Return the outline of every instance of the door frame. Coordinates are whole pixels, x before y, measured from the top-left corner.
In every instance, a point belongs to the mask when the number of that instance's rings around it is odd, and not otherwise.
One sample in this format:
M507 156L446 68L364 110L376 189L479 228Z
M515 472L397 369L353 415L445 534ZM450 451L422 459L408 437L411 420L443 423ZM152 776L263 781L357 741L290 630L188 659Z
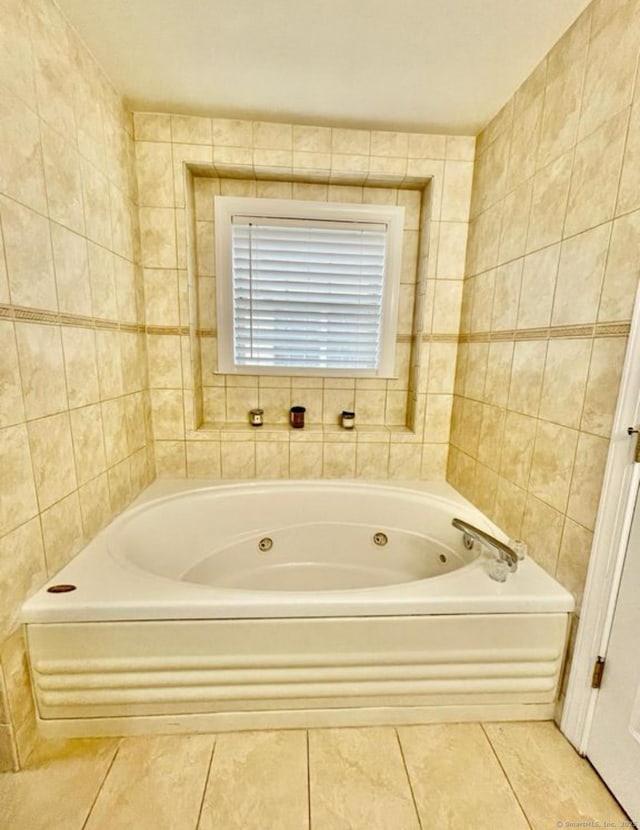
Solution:
M610 442L578 629L560 727L561 731L581 754L585 756L599 690L591 688L592 671L597 658L606 656L638 487L640 483L640 464L632 464L636 443L635 436L628 436L627 427L640 424L640 284L637 289L631 326Z

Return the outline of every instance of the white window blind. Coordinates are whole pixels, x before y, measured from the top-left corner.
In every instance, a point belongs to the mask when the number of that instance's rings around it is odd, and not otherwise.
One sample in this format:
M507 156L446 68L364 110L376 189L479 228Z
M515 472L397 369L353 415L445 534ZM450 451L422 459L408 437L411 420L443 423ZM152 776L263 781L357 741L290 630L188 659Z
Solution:
M389 222L346 217L327 218L327 204L320 216L263 215L263 209L252 213L231 212L228 218L230 233L227 273L218 273L219 291L226 317L231 317L230 336L219 330L221 358L226 356L221 371L276 372L355 375L363 374L379 376L389 370L389 349L385 350L391 329L395 341L395 316L394 295L389 277L390 267ZM291 213L291 203L279 202L279 213ZM301 203L310 211L317 211L318 203ZM263 208L262 200L254 200L253 208Z

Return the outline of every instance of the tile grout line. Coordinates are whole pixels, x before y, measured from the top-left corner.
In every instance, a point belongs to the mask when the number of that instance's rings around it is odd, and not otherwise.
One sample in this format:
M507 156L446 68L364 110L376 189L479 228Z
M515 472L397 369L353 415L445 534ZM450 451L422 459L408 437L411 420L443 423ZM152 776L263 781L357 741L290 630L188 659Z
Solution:
M485 728L485 722L480 722L480 726L483 732L493 754L515 799L530 830L534 830L533 825L532 825L515 788L512 784L507 772L492 742L490 737Z
M117 759L122 743L122 739L120 739L111 761L93 800L87 815L82 825L81 830L85 830L100 796L104 788L107 779Z
M312 830L311 803L311 787L310 764L310 741L309 730L305 729L306 741L307 772L307 797L308 819L308 830Z
M423 830L423 826L420 815L412 783L399 734L397 728L394 728L394 731L398 745L405 773L409 786L415 813L420 830Z
M205 777L199 809L195 825L194 826L194 830L198 830L200 826L204 805L204 803L210 779L214 756L217 745L217 737L214 736L214 740L212 748L206 775Z

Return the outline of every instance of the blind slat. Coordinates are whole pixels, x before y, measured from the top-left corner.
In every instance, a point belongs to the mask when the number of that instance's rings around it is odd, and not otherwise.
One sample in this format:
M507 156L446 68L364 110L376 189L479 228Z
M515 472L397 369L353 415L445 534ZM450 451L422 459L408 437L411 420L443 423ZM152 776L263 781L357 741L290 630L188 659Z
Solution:
M298 225L291 223L277 225L257 220L244 224L234 224L232 230L234 345L235 360L240 365L375 369L378 361L385 261L386 230L379 227L369 230L362 226L342 227Z

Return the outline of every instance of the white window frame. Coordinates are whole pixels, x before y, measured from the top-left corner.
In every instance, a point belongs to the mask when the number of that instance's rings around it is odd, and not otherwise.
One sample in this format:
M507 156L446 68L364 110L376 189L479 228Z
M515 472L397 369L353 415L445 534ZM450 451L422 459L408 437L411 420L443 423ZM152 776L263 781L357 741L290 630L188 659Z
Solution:
M216 196L214 200L215 228L217 325L218 351L218 373L225 374L393 378L395 370L395 352L400 285L404 220L404 206L399 206L317 202L313 201ZM354 369L313 367L242 365L235 364L233 342L233 292L231 232L233 217L261 217L309 220L310 224L315 220L385 224L387 229L380 337L380 357L377 369Z

